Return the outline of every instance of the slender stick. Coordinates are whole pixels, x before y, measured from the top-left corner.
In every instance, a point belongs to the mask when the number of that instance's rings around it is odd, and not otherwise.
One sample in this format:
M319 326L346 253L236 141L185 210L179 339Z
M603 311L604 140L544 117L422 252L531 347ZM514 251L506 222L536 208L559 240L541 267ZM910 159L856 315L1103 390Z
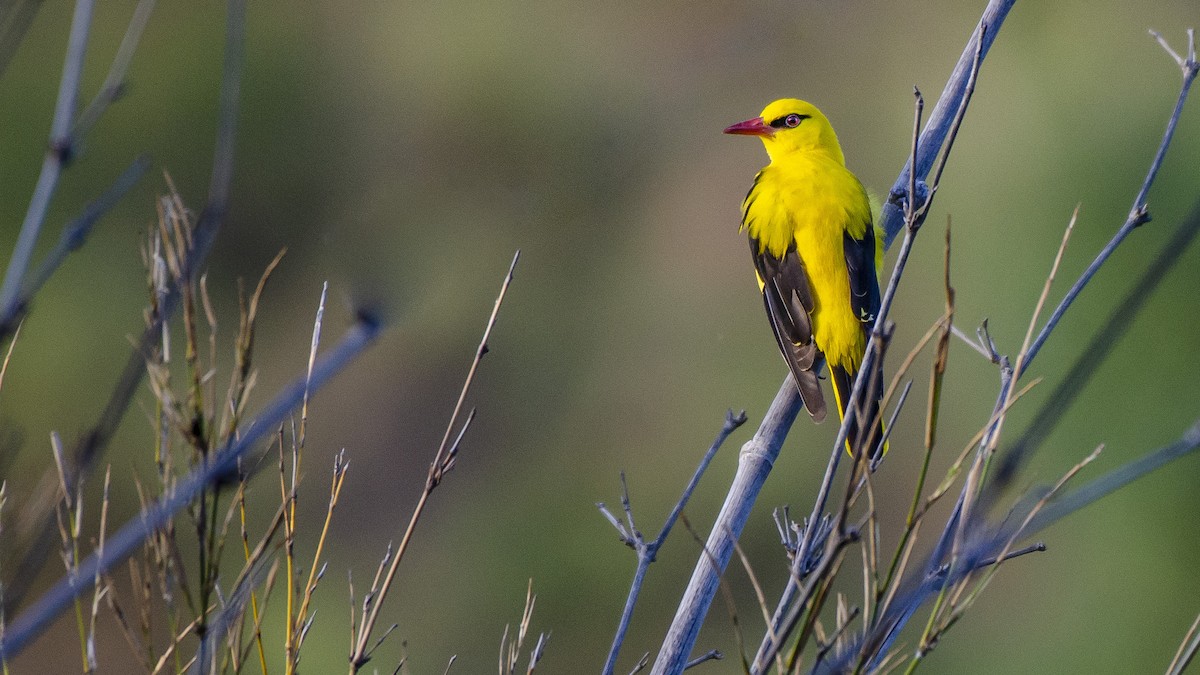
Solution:
M26 307L33 297L66 259L70 253L80 248L97 222L113 208L116 204L138 181L151 164L145 155L136 158L117 178L109 188L85 207L83 212L65 226L56 246L41 262L35 270L23 283L14 308L19 314ZM7 326L13 322L15 316L0 317L0 334L8 334Z
M98 93L79 116L71 132L75 139L85 136L99 119L107 108L124 93L126 75L139 42L156 4L156 0L139 0L105 80Z
M987 26L987 31L977 30L973 32L932 112L919 141L920 151L916 158L917 176L924 177L928 174L940 152L963 100L967 94L967 84L971 78L974 63L986 57L1015 1L1011 0L990 0L982 15L979 26ZM889 249L904 224L903 212L895 199L889 199L883 208L880 223L885 235L884 243ZM915 164L910 161L904 167L891 188L890 194L896 197L902 196L908 186L911 167Z
M1200 628L1200 615L1198 615L1183 638L1172 661L1168 666L1167 675L1181 675L1192 660L1200 647L1200 640L1197 636Z

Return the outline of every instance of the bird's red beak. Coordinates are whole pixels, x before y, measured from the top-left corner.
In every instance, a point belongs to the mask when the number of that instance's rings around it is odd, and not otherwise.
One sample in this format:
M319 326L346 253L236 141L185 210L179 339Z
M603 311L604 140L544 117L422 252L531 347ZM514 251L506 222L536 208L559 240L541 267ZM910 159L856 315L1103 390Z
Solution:
M769 137L773 135L775 130L766 123L762 117L758 117L734 124L724 129L724 133L738 135L751 135L763 137Z

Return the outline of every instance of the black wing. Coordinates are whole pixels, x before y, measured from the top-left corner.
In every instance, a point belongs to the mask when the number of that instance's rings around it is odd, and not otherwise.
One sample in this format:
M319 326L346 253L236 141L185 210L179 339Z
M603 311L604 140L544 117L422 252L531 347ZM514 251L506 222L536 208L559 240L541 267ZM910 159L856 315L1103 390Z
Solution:
M823 356L813 340L810 313L815 305L804 266L793 244L781 259L762 249L757 239L751 235L749 239L753 259L762 289L765 307L779 348L792 373L805 406L812 418L819 422L825 418L826 409L817 374L823 362Z
M871 223L867 223L865 234L862 239L855 239L848 232L844 233L844 254L848 271L851 295L850 300L853 309L860 321L867 325L865 329L869 331L877 316L881 301L877 273L875 267L875 245L874 229Z
M880 292L875 264L875 250L876 244L873 225L868 222L862 239L855 239L848 233L844 233L844 254L848 271L851 306L862 324L863 334L868 334L872 329L880 308ZM862 444L865 452L874 452L874 446L884 434L883 420L879 412L884 392L883 387L882 370L877 363L873 374L875 379L868 390L873 393L867 404L856 411L856 424L852 425L847 440L847 448L854 454L854 448ZM840 368L831 368L831 378L840 415L844 416L843 403L849 398L856 373ZM864 436L860 433L878 417L879 421ZM886 444L882 451L886 452Z

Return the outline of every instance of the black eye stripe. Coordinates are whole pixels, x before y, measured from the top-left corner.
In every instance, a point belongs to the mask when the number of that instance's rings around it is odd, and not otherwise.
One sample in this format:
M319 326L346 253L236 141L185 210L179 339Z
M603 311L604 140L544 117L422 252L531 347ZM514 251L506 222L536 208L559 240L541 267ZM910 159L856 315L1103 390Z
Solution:
M783 115L773 120L768 125L777 129L788 128L787 121L788 117L794 116L798 117L801 121L812 118L810 115L795 113L788 113L790 114Z

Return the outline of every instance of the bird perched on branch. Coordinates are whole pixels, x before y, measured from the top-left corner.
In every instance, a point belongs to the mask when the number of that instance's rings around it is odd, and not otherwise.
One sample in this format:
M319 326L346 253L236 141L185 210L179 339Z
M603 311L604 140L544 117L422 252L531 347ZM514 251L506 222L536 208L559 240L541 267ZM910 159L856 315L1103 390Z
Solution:
M845 417L845 409L881 302L877 272L882 260L882 246L877 242L868 194L858 179L848 169L836 135L827 118L812 104L796 99L780 99L768 105L760 116L727 127L724 133L759 136L770 158L770 164L759 171L742 205L742 229L747 232L759 284L776 341L790 369L806 409L815 421L824 420L826 409L818 378L824 362L829 366L830 378L840 418ZM852 451L861 446L871 453L882 434L882 421L876 422L883 392L881 370L876 369L876 381L863 383L874 392L856 414L857 423L851 425L846 447ZM863 426L871 424L871 432L860 438Z

